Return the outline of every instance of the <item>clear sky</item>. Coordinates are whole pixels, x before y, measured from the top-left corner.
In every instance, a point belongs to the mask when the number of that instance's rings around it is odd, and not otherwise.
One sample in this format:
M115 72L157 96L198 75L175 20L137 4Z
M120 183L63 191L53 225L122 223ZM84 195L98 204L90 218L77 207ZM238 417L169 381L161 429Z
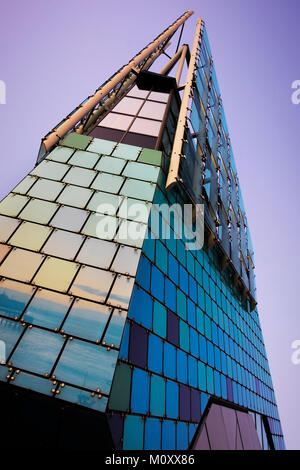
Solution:
M300 365L293 365L291 343L300 338L300 327L298 291L299 277L299 209L299 143L300 105L291 104L292 82L300 78L299 55L299 28L300 0L192 0L188 2L175 0L129 1L105 2L101 0L12 0L2 4L0 38L0 79L6 83L6 105L0 104L0 166L1 172L0 197L5 196L34 165L41 138L80 102L186 10L193 9L195 13L185 26L183 40L191 44L197 17L202 17L206 23L224 105L255 252L259 312L287 447L300 450L300 402L299 397Z

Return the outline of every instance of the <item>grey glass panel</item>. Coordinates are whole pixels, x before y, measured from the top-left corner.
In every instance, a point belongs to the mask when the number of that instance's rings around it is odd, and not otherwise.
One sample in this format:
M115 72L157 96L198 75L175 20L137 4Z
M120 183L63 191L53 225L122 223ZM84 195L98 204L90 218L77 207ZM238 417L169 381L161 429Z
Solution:
M26 194L26 193L35 182L37 178L31 175L29 175L25 177L13 190L14 193Z
M89 203L88 202L87 208L92 211L109 215L115 215L120 204L123 199L122 197L117 195L104 192L97 191L93 196Z
M76 232L80 230L87 218L90 212L79 209L71 207L66 206L62 206L55 215L51 222L51 226L57 227Z
M85 237L77 234L55 229L53 233L48 240L43 248L42 252L66 259L72 260L78 251L83 242Z
M0 314L8 317L15 318L19 318L33 294L35 289L32 286L5 279L0 282Z
M50 373L52 367L63 344L64 340L60 335L36 328L30 328L32 329L27 329L18 346L12 356L11 361L15 367L41 374Z
M149 101L146 101L143 106L139 113L139 116L153 119L162 120L165 111L166 105L162 103L153 102Z
M53 201L55 200L64 187L64 184L60 182L53 181L45 179L38 179L31 189L30 190L28 194L33 197L36 197L42 199Z
M86 240L77 257L76 260L81 263L91 265L96 267L105 268L107 269L109 267L117 249L117 245L112 242L92 238Z
M149 182L140 181L132 179L128 180L125 181L124 185L121 190L120 194L126 196L135 198L136 197L140 198L138 199L143 199L147 201L152 201L154 194L156 186L155 184L147 183Z
M14 377L13 385L32 390L48 395L52 395L51 391L53 387L53 383L47 378L43 378L35 376L31 374L23 372L18 373L20 374L15 374Z
M122 220L120 227L116 236L115 240L123 244L130 245L136 247L141 248L143 244L147 228L146 224L139 223L132 221Z
M203 203L202 196L203 172L203 166L201 158L198 151L196 150L193 142L189 134L188 136L188 141L184 145L184 152L187 158L185 159L183 164L180 170L180 176L193 199L197 203Z
M100 139L95 138L89 145L87 149L87 150L91 152L95 152L99 154L110 155L115 147L116 143L111 141Z
M119 274L116 279L110 294L108 301L110 304L118 307L127 309L130 299L135 279L124 276Z
M99 341L101 338L110 315L110 309L106 306L100 305L96 303L78 299L77 298L62 328L68 334L93 341Z
M52 229L50 227L29 222L24 221L18 228L14 234L9 240L9 244L23 248L26 248L35 251L39 251L43 244L50 234Z
M88 187L97 174L95 171L83 168L77 167L72 167L64 179L64 182L81 186Z
M124 178L120 176L108 174L109 173L100 173L96 178L92 184L92 188L112 193L118 193L124 181Z
M117 272L134 276L136 275L138 265L141 251L137 249L130 247L121 245L112 265L111 269Z
M128 162L124 171L123 170L123 175L125 176L134 178L146 181L149 181L156 182L157 180L160 169L157 167L151 165L135 162Z
M145 90L141 90L136 86L134 86L129 92L127 95L127 96L131 96L139 98L146 98L149 93L149 91Z
M129 116L110 112L99 124L101 127L105 127L122 130L127 130L133 119L133 116Z
M0 244L0 263L1 263L9 251L10 251L11 247L3 244Z
M73 149L64 147L56 147L46 158L50 160L54 160L55 161L64 163L68 161L69 157L70 158L74 151Z
M231 244L231 258L234 265L238 273L240 273L240 260L239 255L240 251L239 242L239 238L238 227L233 216L231 216L230 226Z
M117 175L121 174L122 171L126 162L124 159L119 159L115 157L113 157L103 156L98 163L96 167L97 170L102 171L113 174L117 174Z
M33 175L50 179L58 181L61 180L66 173L69 169L69 166L64 164L51 161L46 159L39 164L35 168L31 173Z
M47 224L58 208L60 206L56 203L54 203L37 199L31 199L19 215L19 218L43 224Z
M159 102L167 103L169 97L169 93L151 92L148 98L148 100L161 101Z
M118 218L107 215L96 214L92 214L83 228L82 233L86 234L86 235L102 239L111 240L113 239L117 229L119 222Z
M144 201L139 200L130 198L125 198L122 203L118 212L119 217L140 222L148 223L149 216L151 209L151 204Z
M87 407L98 411L105 412L107 404L108 399L100 394L95 394L93 397L90 392L74 387L70 386L65 386L60 389L60 394L56 394L55 397L64 400L74 403L76 403L81 406Z
M137 160L139 154L141 150L141 147L136 147L131 145L123 144L119 144L116 148L113 153L113 156L120 158L122 158L128 160Z
M123 330L127 315L127 311L122 310L118 309L114 309L113 315L112 316L107 330L105 334L104 340L106 344L119 348L120 346Z
M148 119L136 118L131 127L130 128L130 132L153 136L158 136L161 126L161 122Z
M13 216L17 216L18 214L22 209L28 201L28 197L21 195L10 193L7 197L0 202L0 213L4 215Z
M114 107L113 111L117 113L124 113L130 115L136 115L143 103L142 99L133 98L129 97L125 97Z
M107 349L103 347L74 339L68 343L62 355L54 372L58 380L67 382L93 390L100 389L100 392L107 394L109 393L117 359L118 351L112 350L107 351Z
M70 306L72 299L72 297L42 289L38 289L23 316L24 321L28 323L41 326L52 329L59 328Z
M79 267L76 263L55 258L47 257L41 268L38 272L33 281L36 284L48 288L64 292L66 292Z
M0 242L6 242L6 241L11 235L21 222L19 220L5 216L0 215Z
M5 342L5 358L1 358L1 363L5 363L13 348L18 340L20 336L23 332L23 328L21 324L7 319L0 318L0 340Z
M91 152L85 151L77 150L71 158L68 163L74 165L81 167L89 168L93 168L97 162L99 158L100 157L96 154Z
M84 208L87 202L93 193L93 191L89 189L71 185L70 185L68 186L67 186L59 197L58 200L61 204L64 204L81 208Z
M6 277L27 282L29 282L39 266L43 260L43 255L20 249L13 249L6 258L2 264L0 268L0 275Z
M75 279L70 292L73 295L96 301L103 302L105 301L111 285L114 279L114 275L110 272L90 267L82 267L79 272Z

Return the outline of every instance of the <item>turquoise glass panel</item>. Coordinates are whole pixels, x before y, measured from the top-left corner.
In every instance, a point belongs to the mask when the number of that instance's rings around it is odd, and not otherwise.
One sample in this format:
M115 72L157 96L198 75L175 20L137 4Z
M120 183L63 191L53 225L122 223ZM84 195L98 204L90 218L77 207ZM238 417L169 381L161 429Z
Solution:
M139 450L143 449L144 429L144 422L141 417L137 416L127 415L125 418L124 424L123 447L124 450Z
M160 302L156 301L154 301L153 318L153 328L154 332L163 338L166 338L167 318L166 309Z
M119 159L115 157L103 156L98 163L96 167L97 170L100 171L118 175L120 175L126 163L127 162L123 160L125 159Z
M155 416L164 416L165 412L165 380L161 377L156 375L152 375L151 379L150 392L150 413Z
M86 149L90 152L94 152L99 154L110 155L115 147L117 143L100 139L94 139L89 145Z
M141 150L141 148L130 145L124 144L118 144L112 155L116 157L121 158L128 160L137 160L139 154Z

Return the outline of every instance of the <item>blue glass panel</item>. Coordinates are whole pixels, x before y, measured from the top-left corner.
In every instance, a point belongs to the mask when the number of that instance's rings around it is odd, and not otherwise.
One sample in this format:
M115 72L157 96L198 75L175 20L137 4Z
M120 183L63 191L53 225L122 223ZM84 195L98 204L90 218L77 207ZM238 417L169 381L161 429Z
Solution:
M139 450L143 449L144 429L144 422L140 416L127 415L125 418L124 425L123 448L125 450Z
M203 337L200 333L199 338L199 343L200 357L201 361L205 362L206 364L207 360L207 341L204 336Z
M221 396L221 389L220 374L215 369L214 374L214 381L215 395L220 396Z
M20 317L24 309L30 298L33 294L34 289L29 285L23 284L13 281L5 279L0 284L0 314L10 318Z
M24 329L21 324L6 319L0 318L0 341L4 342L5 346L5 359L6 361L16 343Z
M164 375L170 378L176 379L176 351L175 347L170 344L166 342L164 345Z
M159 416L164 416L165 412L165 381L162 377L155 375L151 375L150 402L150 411L152 415Z
M100 340L111 313L108 307L96 303L78 299L74 304L63 326L64 331L68 334L93 341Z
M166 277L165 286L165 303L170 310L176 311L176 286L167 278Z
M214 394L214 379L213 374L214 372L212 368L208 366L207 366L206 370L207 378L207 391L212 394Z
M152 306L153 302L151 296L142 289L138 289L137 287L134 287L130 304L128 315L128 317L134 319L136 322L141 324L147 328L152 330Z
M44 375L46 373L50 373L52 367L59 353L64 342L64 340L60 335L36 328L30 328L32 329L27 329L19 344L11 358L12 364L18 368L23 369Z
M166 386L166 413L167 417L177 419L178 417L179 394L178 384L172 381L168 380L167 379Z
M189 276L189 294L192 300L196 303L197 303L197 284L193 277Z
M189 327L187 323L181 320L179 320L179 339L180 347L187 352L189 352Z
M177 351L177 377L178 381L183 383L187 383L187 354L181 350L179 348Z
M156 253L155 258L157 267L163 272L167 275L168 269L168 254L167 250L162 243L158 240L156 240Z
M107 351L104 347L77 340L73 340L68 342L56 367L54 373L59 380L90 389L95 390L99 388L102 393L109 394L118 354L118 351L112 350Z
M186 320L187 316L186 297L184 293L179 289L177 289L177 313L182 319Z
M177 425L177 449L180 450L187 450L188 448L188 430L187 423L182 422L178 422Z
M155 418L147 418L145 424L145 442L144 449L147 450L157 450L161 449L161 423L159 419Z
M196 357L200 356L199 355L199 340L197 331L192 328L190 328L190 350L192 355Z
M189 385L191 385L193 387L197 388L198 383L197 372L197 363L196 359L191 356L188 356L188 367Z
M159 302L155 300L154 302L153 317L153 329L155 333L164 338L166 338L167 321L167 317L166 308Z
M178 263L176 259L173 255L169 253L169 276L172 281L177 285L178 285L179 278Z
M188 289L188 274L185 268L183 268L180 264L179 273L179 279L180 287L185 293L187 295L189 294Z
M107 404L108 399L102 395L101 400L97 394L92 397L90 392L85 391L77 388L69 386L66 386L60 389L60 394L55 396L60 399L65 400L78 404L78 405L87 407L101 412L105 412Z
M167 450L174 450L175 448L175 422L173 421L168 420L164 420L162 424L162 449Z
M149 374L143 370L136 368L134 368L132 376L132 380L131 403L131 408L134 413L147 414L149 410L149 389L150 381Z
M196 327L196 310L194 302L192 302L188 297L187 302L187 308L188 318L188 322L191 326Z
M154 262L155 250L155 240L151 238L151 233L146 234L146 235L143 246L143 251L148 258L153 262Z
M209 340L207 343L207 350L208 364L213 367L214 365L214 349L213 345Z
M40 325L52 329L59 328L71 304L71 297L42 289L37 291L34 297L27 308L23 317L25 321L31 324Z
M108 327L105 334L104 339L105 343L109 345L113 345L119 349L123 330L127 315L127 311L119 309L114 309L113 314L110 319Z
M209 400L209 395L205 394L206 393L201 393L201 399L200 397L201 403L201 414L203 414L207 405L207 404Z
M162 273L154 266L152 266L151 285L151 291L152 295L162 302L163 302L164 298L164 277Z
M196 307L196 326L197 330L201 333L204 333L204 315L202 310L197 306Z
M162 373L162 367L163 347L163 343L161 339L155 335L150 333L149 335L148 344L148 368L152 371L157 373L160 374Z
M150 290L150 273L151 265L147 258L146 257L142 255L140 259L140 260L136 277L136 281L146 290Z
M20 372L19 374L15 374L12 384L28 389L40 392L47 395L52 395L51 389L53 388L53 383L49 379L38 377L28 373Z

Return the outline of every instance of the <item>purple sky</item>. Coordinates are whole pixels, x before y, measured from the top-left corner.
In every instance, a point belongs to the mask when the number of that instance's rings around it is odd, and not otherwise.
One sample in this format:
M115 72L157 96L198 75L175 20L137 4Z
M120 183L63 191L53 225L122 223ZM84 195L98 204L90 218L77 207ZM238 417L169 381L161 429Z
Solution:
M1 176L0 197L5 196L34 165L42 136L46 133L88 95L188 8L196 11L185 27L183 40L191 44L197 17L202 17L206 23L224 105L255 251L259 312L287 447L300 450L300 403L299 399L300 367L291 363L291 342L300 338L298 287L299 252L297 241L299 230L298 208L299 194L299 140L300 106L291 103L291 83L300 78L299 61L299 28L300 0L209 0L184 2L176 0L131 1L126 5L124 1L105 2L98 0L29 0L25 2L12 0L1 7L0 52L1 59L0 79L5 81L7 88L7 105L0 105Z

